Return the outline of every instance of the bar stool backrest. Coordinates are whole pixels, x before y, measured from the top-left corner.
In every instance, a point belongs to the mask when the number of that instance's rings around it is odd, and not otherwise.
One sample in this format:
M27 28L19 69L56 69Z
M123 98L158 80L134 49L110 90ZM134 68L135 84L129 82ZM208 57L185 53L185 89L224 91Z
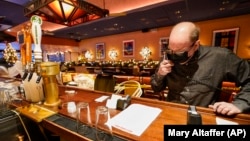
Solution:
M141 97L142 93L143 93L141 87L140 83L138 81L132 80L127 80L129 81L125 81L120 83L116 85L114 89L115 93L115 94L119 94L123 93L123 94L132 96L133 97Z

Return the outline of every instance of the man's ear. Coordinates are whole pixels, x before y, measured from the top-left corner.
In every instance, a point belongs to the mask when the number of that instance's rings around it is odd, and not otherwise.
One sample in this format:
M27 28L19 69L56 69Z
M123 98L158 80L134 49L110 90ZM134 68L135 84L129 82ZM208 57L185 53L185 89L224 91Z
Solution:
M197 50L199 48L200 44L200 40L197 40L195 44L195 49Z

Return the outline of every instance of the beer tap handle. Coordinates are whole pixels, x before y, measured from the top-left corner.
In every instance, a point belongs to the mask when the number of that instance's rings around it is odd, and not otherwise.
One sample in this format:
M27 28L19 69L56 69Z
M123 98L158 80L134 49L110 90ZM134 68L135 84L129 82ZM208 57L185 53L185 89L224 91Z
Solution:
M36 83L40 83L40 81L42 77L41 72L40 63L38 63L37 62L36 67L37 77L38 75L36 82Z
M39 75L36 81L36 83L39 83L42 77L43 76Z
M33 73L31 70L29 77L28 76L28 81L30 81L32 79Z
M23 82L27 77L29 72L29 67L28 63L25 67L24 73L22 78Z
M25 71L23 75L22 80L24 81L28 75L28 71Z

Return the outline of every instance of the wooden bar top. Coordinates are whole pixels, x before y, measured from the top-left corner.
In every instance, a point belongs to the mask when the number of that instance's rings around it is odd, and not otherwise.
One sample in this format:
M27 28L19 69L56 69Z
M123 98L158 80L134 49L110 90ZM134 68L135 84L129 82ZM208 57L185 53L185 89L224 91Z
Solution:
M186 125L187 121L187 113L188 105L185 105L156 100L149 99L145 98L132 98L131 103L137 103L162 109L162 111L159 115L143 133L140 137L119 130L115 128L113 129L114 133L122 137L127 138L131 140L146 140L150 139L152 141L158 141L163 140L164 136L164 125ZM111 95L111 93L100 92L96 91L88 90L84 90L79 88L60 86L60 97L63 102L66 98L71 101L79 102L80 101L89 102L90 107L91 111L91 115L93 123L95 122L95 110L97 106L102 105L106 105L106 101L102 102L95 102L95 99L103 95ZM202 118L202 124L207 125L216 124L216 117L235 122L239 124L250 124L250 114L240 114L234 117L228 117L217 115L209 108L197 107L197 111L201 114ZM75 90L77 93L73 96L65 96L65 90ZM120 112L120 110L110 109L111 118ZM75 118L75 115L69 115L66 111L62 109L59 113L70 117ZM148 115L145 113L145 117ZM135 125L136 127L136 122Z
M142 141L150 139L150 141L160 141L164 140L164 125L187 125L187 113L188 105L179 104L162 101L158 100L143 98L132 98L131 103L136 103L145 105L155 107L162 109L162 111L157 117L150 125L142 134L141 136L138 136L127 133L113 127L113 132L114 134L129 140L142 140ZM75 87L63 86L59 86L59 96L62 102L69 101L75 101L76 103L81 101L88 102L90 106L91 116L92 122L95 123L95 111L96 107L102 105L106 105L106 101L102 102L96 102L95 99L105 95L111 96L111 93L102 92L98 91L90 90L86 90L79 88ZM248 125L250 124L250 114L239 114L233 117L228 117L220 115L216 115L211 109L202 107L196 107L198 112L202 115L202 125L216 125L216 117L218 117L230 121L235 122L239 124ZM67 140L75 140L73 141L82 140L90 140L85 137L69 130L54 123L46 119L44 119L41 123L43 127L59 135ZM67 113L66 109L62 108L63 109L58 109L58 113L71 118L74 119L76 118L76 115ZM121 111L114 109L110 109L111 118L113 117ZM66 90L74 90L77 92L73 95L65 94ZM144 113L145 117L147 116L147 113Z

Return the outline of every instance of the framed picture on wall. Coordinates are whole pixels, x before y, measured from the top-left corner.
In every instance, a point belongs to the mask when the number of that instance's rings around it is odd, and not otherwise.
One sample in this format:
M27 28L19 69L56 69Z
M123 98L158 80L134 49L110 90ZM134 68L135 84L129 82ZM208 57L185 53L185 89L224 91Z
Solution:
M64 53L60 52L56 52L54 53L47 53L47 60L53 62L64 62L65 60L65 58Z
M133 57L134 55L134 48L135 50L134 40L125 40L127 41L123 41L123 57Z
M217 30L213 31L213 36L212 45L218 47L223 47L227 48L231 50L232 50L235 54L237 50L238 36L239 32L239 28L233 28L229 29Z
M103 43L97 43L96 46L96 59L105 59L105 44Z
M159 45L160 43L160 50L159 48L160 52L160 57L162 57L163 56L165 51L168 49L169 41L169 37L164 37L160 38Z

